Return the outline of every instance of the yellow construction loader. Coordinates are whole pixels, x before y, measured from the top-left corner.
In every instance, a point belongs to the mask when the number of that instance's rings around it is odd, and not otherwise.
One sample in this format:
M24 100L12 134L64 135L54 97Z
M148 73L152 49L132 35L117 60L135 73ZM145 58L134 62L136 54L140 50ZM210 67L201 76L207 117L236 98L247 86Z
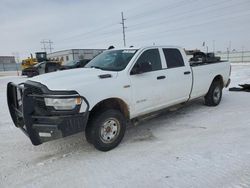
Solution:
M44 73L52 72L55 71L60 70L62 62L60 61L49 61L51 60L47 59L47 56L46 52L35 52L36 56L34 59L31 53L31 57L28 58L22 61L21 67L22 69L22 75L26 75L30 77Z
M32 53L30 58L29 56L28 58L23 60L21 66L22 70L26 69L27 68L31 67L38 63L45 61L47 61L47 56L46 52L36 52L36 54L35 52L36 56L34 59Z

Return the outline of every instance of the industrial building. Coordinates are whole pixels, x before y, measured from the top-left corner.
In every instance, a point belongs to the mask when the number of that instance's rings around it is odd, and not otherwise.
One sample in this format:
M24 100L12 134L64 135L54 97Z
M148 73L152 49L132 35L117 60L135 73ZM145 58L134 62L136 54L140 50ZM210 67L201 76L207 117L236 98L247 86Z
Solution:
M94 58L96 56L104 51L104 49L71 49L67 50L64 50L51 53L50 53L47 55L48 59L53 60L61 61L64 64L70 61L75 60L90 60Z
M15 58L14 56L0 56L0 71L15 70L19 69L19 67L16 63Z

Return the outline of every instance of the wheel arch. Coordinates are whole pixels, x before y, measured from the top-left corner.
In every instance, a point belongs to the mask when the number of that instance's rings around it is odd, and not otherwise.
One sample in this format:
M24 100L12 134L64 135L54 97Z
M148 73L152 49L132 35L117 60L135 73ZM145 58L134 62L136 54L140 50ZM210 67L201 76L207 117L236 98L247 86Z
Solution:
M222 89L224 84L223 77L222 75L216 75L211 83L211 85L215 82L219 82L219 84L220 82Z
M222 75L219 75L219 74L215 76L211 82L207 90L207 91L206 95L209 91L209 90L214 82L219 82L220 83L222 88L223 88L224 82L223 84L223 79Z
M90 110L89 119L90 119L97 113L104 110L105 109L114 109L118 110L123 114L126 119L129 119L130 117L129 108L126 102L123 100L119 98L108 98L101 101L94 105L92 109Z

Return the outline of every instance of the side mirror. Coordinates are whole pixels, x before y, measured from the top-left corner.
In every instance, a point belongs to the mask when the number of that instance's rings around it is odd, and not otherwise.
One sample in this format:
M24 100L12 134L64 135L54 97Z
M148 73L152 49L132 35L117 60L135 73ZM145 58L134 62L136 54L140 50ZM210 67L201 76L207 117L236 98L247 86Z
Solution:
M153 71L152 70L152 63L149 61L145 61L141 63L137 63L133 68L131 71L131 75L140 74L147 72Z

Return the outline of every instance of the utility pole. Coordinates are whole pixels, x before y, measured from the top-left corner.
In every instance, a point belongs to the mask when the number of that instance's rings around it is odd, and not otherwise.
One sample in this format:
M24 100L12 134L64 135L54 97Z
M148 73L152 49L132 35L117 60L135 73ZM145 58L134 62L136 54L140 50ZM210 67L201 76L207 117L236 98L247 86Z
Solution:
M48 42L49 44L49 48L51 54L53 48L52 47L53 42L50 40Z
M43 50L46 52L47 52L46 49L46 41L44 40L43 39L40 43L44 46L40 49Z
M123 12L121 12L122 22L120 23L122 26L123 33L123 37L124 47L126 47L126 43L125 30L127 27L125 27L125 21L126 19L124 17Z
M42 44L42 48L40 48L46 52L47 52L48 49L51 54L53 48L52 47L53 42L51 40L47 40L43 39L40 43Z

